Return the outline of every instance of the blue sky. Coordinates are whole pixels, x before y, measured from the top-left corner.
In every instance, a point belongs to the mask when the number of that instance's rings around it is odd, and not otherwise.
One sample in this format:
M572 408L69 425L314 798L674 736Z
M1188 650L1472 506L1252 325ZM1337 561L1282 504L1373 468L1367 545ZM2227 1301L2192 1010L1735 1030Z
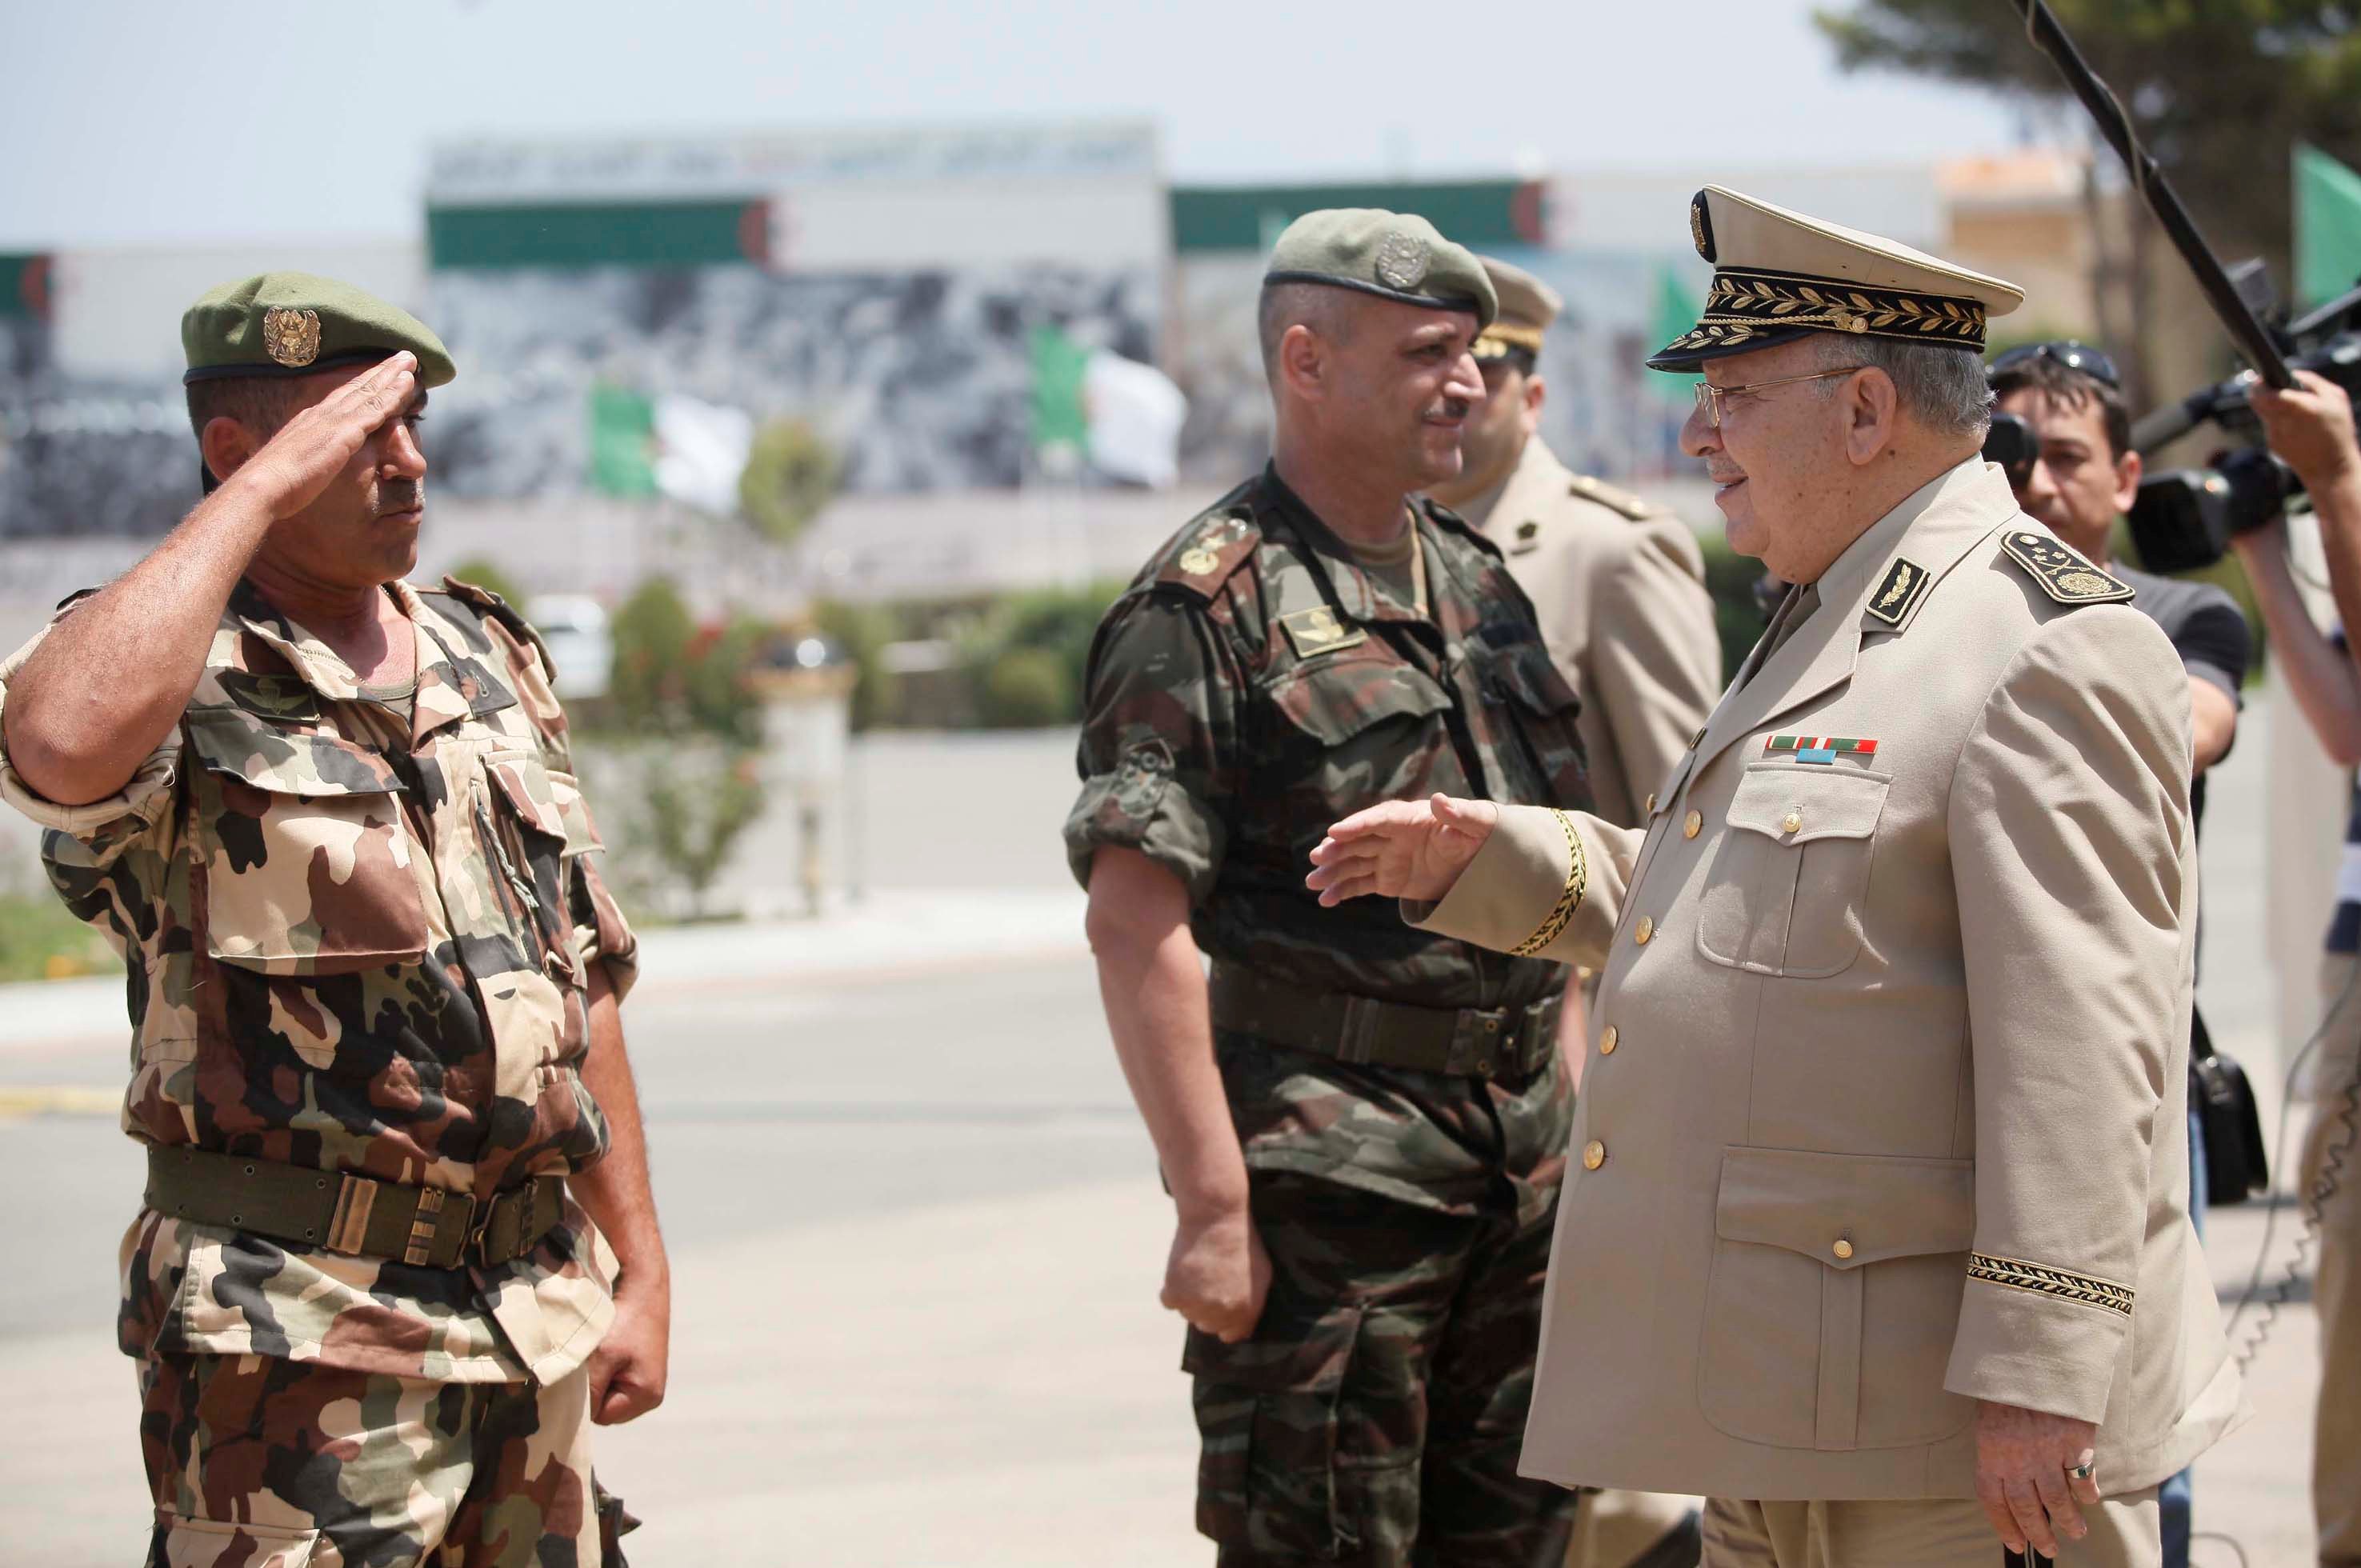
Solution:
M1709 179L1717 167L1884 163L2001 148L2020 138L2020 115L1995 100L1897 77L1841 75L1809 23L1810 0L1578 0L1497 5L1214 0L1173 4L839 0L826 5L739 0L15 0L0 27L9 46L8 90L0 99L0 249L401 236L416 230L427 147L474 134L551 136L1144 116L1159 125L1170 173L1183 181L1602 170L1675 170Z

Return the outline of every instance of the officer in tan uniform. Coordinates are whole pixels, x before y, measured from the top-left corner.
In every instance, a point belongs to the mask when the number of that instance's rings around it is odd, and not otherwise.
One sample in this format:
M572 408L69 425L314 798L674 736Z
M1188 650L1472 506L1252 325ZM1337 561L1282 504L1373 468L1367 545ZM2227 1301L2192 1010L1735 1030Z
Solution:
M2196 893L2187 684L2169 642L2119 585L2025 516L1980 448L1989 406L1976 381L1985 319L2020 302L2013 286L1711 186L1692 207L1697 248L1719 267L1703 320L1651 362L1706 377L1683 440L1717 481L1733 546L1797 587L1636 830L1577 813L1437 798L1376 806L1340 822L1312 857L1323 899L1391 893L1420 927L1500 948L1604 966L1559 1227L1522 1469L1567 1483L1708 1492L1705 1563L1825 1568L1992 1568L1995 1541L2081 1565L2157 1561L2156 1487L2234 1424L2242 1398L2188 1218L2184 1090Z
M1623 490L1569 470L1536 433L1547 389L1535 367L1543 334L1564 306L1554 290L1521 269L1488 257L1483 261L1499 301L1499 315L1474 345L1488 394L1462 433L1463 474L1431 492L1502 549L1516 579L1535 604L1552 657L1583 699L1580 725L1599 817L1622 827L1637 824L1643 800L1665 777L1710 709L1722 684L1721 652L1697 538L1675 516Z
M1680 520L1621 489L1569 471L1536 432L1547 389L1536 367L1543 334L1564 308L1554 290L1521 269L1485 257L1499 313L1473 344L1488 394L1462 430L1462 474L1430 492L1501 548L1511 574L1533 602L1551 656L1583 701L1577 722L1589 765L1598 817L1623 827L1638 823L1645 797L1667 776L1708 714L1721 685L1721 652L1697 539ZM1567 1568L1690 1568L1697 1557L1697 1524L1690 1498L1610 1491L1586 1493L1574 1523ZM1585 1036L1583 996L1573 992L1564 1015L1567 1055L1578 1059Z

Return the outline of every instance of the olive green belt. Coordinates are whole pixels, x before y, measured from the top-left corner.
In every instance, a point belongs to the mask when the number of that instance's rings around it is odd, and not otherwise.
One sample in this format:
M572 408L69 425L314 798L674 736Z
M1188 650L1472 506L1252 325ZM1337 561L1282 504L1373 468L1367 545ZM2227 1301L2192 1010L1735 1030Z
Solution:
M544 1176L480 1201L475 1193L399 1183L181 1146L149 1147L146 1205L163 1214L346 1255L439 1268L501 1264L530 1254L564 1214L563 1178Z
M1521 1076L1546 1063L1555 1047L1563 995L1556 993L1527 1006L1488 1009L1433 1008L1349 994L1314 992L1241 965L1215 961L1208 982L1213 1023L1218 1027L1241 1032L1277 1045L1334 1057L1339 1060L1411 1070L1493 1078Z

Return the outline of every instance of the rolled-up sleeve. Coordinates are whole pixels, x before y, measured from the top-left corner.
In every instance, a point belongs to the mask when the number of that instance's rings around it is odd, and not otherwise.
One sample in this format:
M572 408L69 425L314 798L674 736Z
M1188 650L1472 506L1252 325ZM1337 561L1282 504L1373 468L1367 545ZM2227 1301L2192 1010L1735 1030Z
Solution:
M181 772L182 740L177 725L140 764L121 789L96 801L67 806L43 796L24 780L7 753L5 719L8 686L54 626L74 609L70 604L38 633L0 663L0 799L42 828L67 841L45 844L44 859L69 861L86 870L101 869L153 829L166 815Z
M1144 593L1117 602L1101 627L1091 657L1077 765L1083 784L1063 832L1071 870L1087 889L1095 851L1105 845L1137 850L1183 881L1193 907L1211 894L1226 848L1238 747L1236 721L1242 684L1236 665L1201 603Z

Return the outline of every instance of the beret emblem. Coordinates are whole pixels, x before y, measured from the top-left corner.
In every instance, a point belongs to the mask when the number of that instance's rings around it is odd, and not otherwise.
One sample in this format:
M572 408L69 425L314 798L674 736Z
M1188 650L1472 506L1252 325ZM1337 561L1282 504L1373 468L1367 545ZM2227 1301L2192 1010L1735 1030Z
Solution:
M271 360L283 367L296 369L309 365L316 359L321 346L321 323L315 311L273 308L266 311L263 321L263 346Z
M1425 242L1413 234L1398 230L1389 234L1380 245L1374 258L1374 270L1378 280L1389 288L1405 291L1414 289L1427 277L1431 265L1430 250Z

